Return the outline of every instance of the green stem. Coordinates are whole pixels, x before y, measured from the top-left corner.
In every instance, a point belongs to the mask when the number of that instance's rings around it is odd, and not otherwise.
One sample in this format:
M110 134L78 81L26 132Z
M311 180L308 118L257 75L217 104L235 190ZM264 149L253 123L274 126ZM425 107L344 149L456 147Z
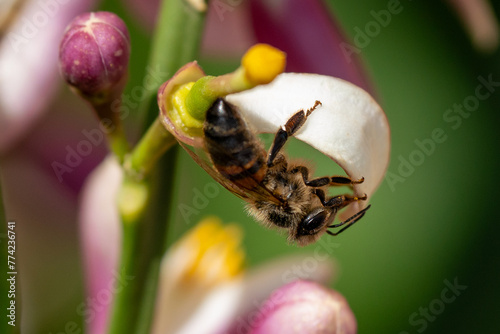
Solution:
M109 329L109 334L133 333L131 329L135 323L128 319L135 321L137 310L130 305L136 305L139 298L140 300L141 286L137 282L144 279L144 274L141 270L141 264L138 251L140 248L140 230L136 224L123 224L123 230L122 251L120 263L118 269L120 275L126 277L129 283L116 293L111 316L112 321ZM113 321L115 319L120 319L123 321Z
M129 144L126 138L125 133L122 126L120 124L115 130L107 135L110 148L111 152L113 152L117 158L120 164L123 164L126 155L129 151Z
M144 334L149 333L155 304L160 262L166 247L168 220L172 205L174 173L177 149L171 149L155 164L156 159L171 145L171 138L161 128L161 124L154 120L158 115L158 107L156 103L157 88L187 62L194 60L197 54L205 14L194 10L185 0L163 0L154 39L148 69L154 71L158 87L153 87L146 93L147 98L142 100L139 110L145 118L145 128L149 128L144 137L132 152L126 167L127 176L124 182L124 187L146 185L147 193L144 211L138 207L135 218L128 216L123 221L123 248L119 268L135 278L116 295L110 320L109 333L129 333ZM125 206L121 206L123 215L123 211Z
M158 160L176 141L172 134L170 134L160 122L158 117L153 123L134 149L131 153L126 168L130 169L130 173L139 179L148 174L155 165Z
M158 109L156 103L157 90L160 85L169 78L183 65L190 61L194 60L197 55L202 34L201 33L204 22L205 13L199 12L194 9L184 0L163 0L160 13L158 20L159 24L153 37L153 45L151 51L148 68L155 71L155 79L158 80L157 86L153 87L146 92L146 98L144 98L139 106L139 113L145 117L145 125L151 124L158 114Z
M145 237L148 247L148 252L144 255L148 260L148 267L145 272L147 276L144 282L144 287L142 297L140 301L138 321L136 325L136 333L145 334L149 334L156 301L157 287L159 276L160 264L166 249L166 238L169 226L168 222L173 208L174 186L174 182L176 173L176 161L179 147L174 145L159 161L156 167L152 172L151 178L156 181L151 189L151 199L148 214L144 228L148 233Z
M117 101L113 100L102 104L92 104L93 107L102 125L106 130L108 143L110 150L117 158L120 164L123 164L125 157L129 150L129 146L119 115L113 109L113 105Z
M149 333L154 308L160 261L165 251L164 240L168 228L167 219L172 206L173 184L175 173L175 162L178 149L171 149L158 161L158 167L153 170L151 175L146 175L145 179L139 181L134 177L125 177L119 196L118 203L123 229L122 252L118 270L122 276L126 275L128 284L116 293L110 324L109 333Z

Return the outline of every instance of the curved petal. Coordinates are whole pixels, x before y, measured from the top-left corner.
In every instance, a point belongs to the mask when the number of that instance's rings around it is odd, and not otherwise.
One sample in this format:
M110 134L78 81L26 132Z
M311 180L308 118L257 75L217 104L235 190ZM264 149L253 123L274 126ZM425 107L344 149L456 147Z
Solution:
M87 332L94 334L105 333L108 316L111 306L111 301L102 297L110 294L117 278L116 270L120 252L121 236L120 220L116 206L116 197L122 181L122 170L114 157L109 157L90 175L83 189L79 214L85 272L86 276L87 300L96 300L97 305L86 305L93 308L94 316L87 319Z
M341 294L333 290L328 289L316 283L309 281L301 280L288 284L276 290L267 300L260 310L260 314L256 317L251 334L262 334L282 332L289 333L332 334L355 334L357 331L357 325L355 317L346 300Z
M313 74L283 73L269 84L239 93L228 95L226 100L238 107L247 120L259 133L275 133L297 110L311 108L316 99L323 103L311 115L295 137L305 142L328 156L343 168L347 174L354 179L365 178L364 183L354 186L355 193L359 196L366 194L371 197L383 178L389 162L390 144L390 133L388 121L383 111L370 95L360 88L341 79ZM367 201L360 201L348 206L343 216L350 216L365 207Z

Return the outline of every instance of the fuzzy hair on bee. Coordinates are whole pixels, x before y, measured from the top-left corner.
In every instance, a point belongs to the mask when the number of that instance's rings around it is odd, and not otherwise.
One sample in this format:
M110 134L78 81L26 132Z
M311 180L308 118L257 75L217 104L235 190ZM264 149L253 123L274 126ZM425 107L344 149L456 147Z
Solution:
M247 211L266 227L280 229L288 233L288 241L303 246L316 242L320 236L326 233L334 236L346 230L364 215L369 206L342 222L335 224L333 222L338 211L355 201L366 200L366 196L358 197L347 194L327 198L328 187L361 184L365 179L354 180L345 176L330 176L310 179L310 169L304 165L293 161L289 163L287 157L281 151L288 138L294 135L314 110L322 105L318 100L310 109L297 111L277 132L270 150L266 151L262 143L235 107L219 97L207 111L203 127L204 150L209 158L211 165L189 150L188 152L198 164L202 167L217 181L227 189L247 202ZM330 230L336 228L340 228L336 233Z
M306 245L316 242L319 238L327 229L327 224L323 225L320 230L314 231L317 233L302 236L298 228L304 217L304 213L310 212L311 207L318 207L322 205L319 200L308 187L304 185L303 179L301 175L297 173L289 173L296 167L293 165L288 167L284 156L281 155L276 159L281 161L269 169L262 184L274 193L279 194L286 199L287 205L283 206L278 206L268 201L252 201L247 206L247 211L260 222L269 228L273 229L280 228L288 233L288 241L291 243L296 242L300 245Z

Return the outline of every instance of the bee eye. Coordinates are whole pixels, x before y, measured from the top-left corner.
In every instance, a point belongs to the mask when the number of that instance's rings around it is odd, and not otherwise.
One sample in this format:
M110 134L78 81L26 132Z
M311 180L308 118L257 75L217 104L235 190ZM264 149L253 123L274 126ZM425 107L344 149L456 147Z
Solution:
M322 210L320 211L312 212L303 220L299 226L299 234L303 235L307 235L314 234L315 231L322 226L323 226L326 220L328 215L326 211Z

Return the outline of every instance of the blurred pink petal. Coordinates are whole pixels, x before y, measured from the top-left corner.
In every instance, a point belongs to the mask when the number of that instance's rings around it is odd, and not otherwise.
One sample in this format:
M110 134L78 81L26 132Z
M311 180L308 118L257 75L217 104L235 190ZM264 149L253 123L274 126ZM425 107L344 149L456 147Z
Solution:
M125 0L126 8L133 18L148 32L152 32L156 24L157 16L159 8L160 2L159 0Z
M203 56L222 59L240 58L243 53L249 49L249 47L257 43L255 35L253 31L250 14L249 1L239 2L238 6L233 6L222 1L210 1L209 6L201 49Z
M316 282L320 284L326 284L330 283L335 279L336 271L335 261L333 257L320 258L315 254L311 253L306 253L299 255L291 255L271 260L249 271L242 282L235 282L231 285L223 286L205 301L205 305L201 305L206 309L215 309L207 306L214 304L215 295L224 293L229 294L226 290L240 290L237 304L230 312L231 321L229 327L220 327L217 333L234 334L241 334L248 333L252 326L256 316L260 312L259 310L265 303L272 291L279 288L285 284L301 279L305 279ZM317 263L315 269L310 271L306 270L302 270L305 263L310 263L312 262ZM194 314L193 320L198 318Z
M61 4L57 2L28 1L9 31L4 36L0 45L0 152L7 150L12 143L21 137L39 117L53 97L57 89L57 84L60 80L57 69L58 57L58 47L65 27L77 14L90 8L96 1L92 0L80 0L78 1L67 1Z
M346 40L339 26L334 22L328 9L318 0L305 1L301 0L276 0L272 1L250 0L253 26L258 41L270 44L287 53L287 72L316 73L338 77L353 83L370 92L372 90L356 54L350 54L341 47Z
M121 231L116 203L116 199L122 178L122 171L114 157L108 157L89 177L83 189L79 214L84 263L86 274L87 297L96 301L88 306L90 316L86 317L87 332L93 334L105 333L107 320L112 302L114 286L120 277L117 267L119 257L121 240Z
M499 27L498 20L490 3L488 0L448 0L449 3L457 13L471 38L473 44L480 50L487 52L491 52L498 48L499 40Z
M324 287L314 282L300 280L284 286L273 292L261 308L253 327L252 334L266 334L270 333L277 334L283 333L290 334L296 333L321 334L348 334L357 332L357 326L355 317L346 300L342 295L335 291Z
M87 105L73 94L67 92L50 105L50 111L13 150L2 156L2 170L7 213L18 222L19 231L23 241L19 246L19 261L24 274L21 279L23 294L23 328L28 333L34 332L48 323L63 325L73 319L82 295L82 283L81 264L78 250L77 211L77 197L83 180L107 151L104 141L82 157L80 163L72 168L59 179L53 168L54 163L67 164L68 149L78 150L81 142L88 139L83 132L99 128L97 122L88 111Z
M99 125L98 121L90 111L86 102L68 90L57 97L54 102L49 105L49 112L37 124L22 141L19 146L25 146L36 159L36 163L52 178L51 182L64 185L71 190L75 200L87 176L100 162L104 158L108 151L103 131Z

